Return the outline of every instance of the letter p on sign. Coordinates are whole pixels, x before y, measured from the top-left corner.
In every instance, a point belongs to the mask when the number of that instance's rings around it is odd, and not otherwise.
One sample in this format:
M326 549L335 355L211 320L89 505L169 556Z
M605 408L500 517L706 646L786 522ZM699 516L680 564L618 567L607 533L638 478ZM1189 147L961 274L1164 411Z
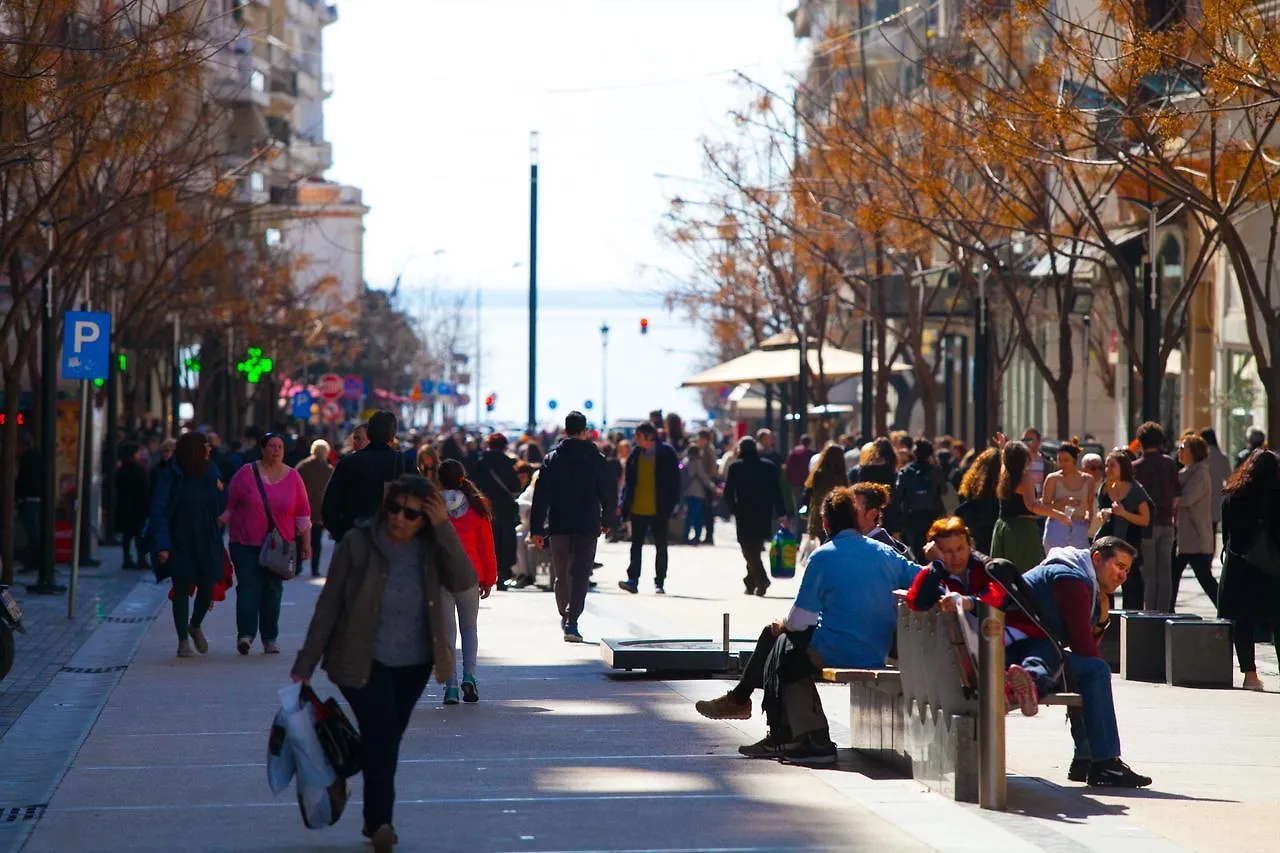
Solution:
M110 365L111 314L103 312L67 312L64 321L62 372L63 378L84 380L107 379Z

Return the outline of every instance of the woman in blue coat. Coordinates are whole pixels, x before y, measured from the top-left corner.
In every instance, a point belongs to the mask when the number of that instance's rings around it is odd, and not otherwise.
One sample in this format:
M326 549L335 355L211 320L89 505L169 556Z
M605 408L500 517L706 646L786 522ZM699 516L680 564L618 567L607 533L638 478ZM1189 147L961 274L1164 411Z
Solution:
M219 518L225 507L225 493L216 468L210 464L211 447L205 434L190 431L179 438L172 461L159 476L153 497L149 522L154 542L158 576L171 578L173 583L172 604L178 642L177 657L193 657L192 646L203 655L208 652L208 644L200 626L212 603L214 587L223 574L224 549ZM187 590L192 585L197 589L193 611Z

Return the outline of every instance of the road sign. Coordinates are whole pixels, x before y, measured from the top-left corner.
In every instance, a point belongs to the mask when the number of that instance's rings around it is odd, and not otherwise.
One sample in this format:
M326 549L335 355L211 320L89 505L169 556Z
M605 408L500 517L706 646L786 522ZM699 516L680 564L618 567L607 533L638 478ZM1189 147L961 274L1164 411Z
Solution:
M454 386L447 382L440 382L437 387L437 392L439 396L446 397L453 395L455 391Z
M312 396L308 390L301 390L292 395L291 400L291 414L294 419L307 419L310 417L313 400Z
M593 408L593 400L586 400L584 403L584 408L589 411Z
M327 401L322 408L322 414L325 420L331 422L335 422L339 420L341 416L341 408L336 401Z
M106 379L108 375L110 352L111 314L103 312L89 312L69 311L65 313L62 370L64 379L80 379L85 380Z
M330 373L322 376L318 383L318 388L321 398L327 401L335 401L343 397L344 385L342 377L336 374Z
M419 387L422 395L425 396L431 396L435 391L435 381L425 379L420 381Z
M364 394L364 384L362 378L356 375L352 374L346 376L343 380L343 387L342 398L351 401L359 400Z
M548 404L549 409L553 410L553 411L557 408L558 404L556 400L551 399Z

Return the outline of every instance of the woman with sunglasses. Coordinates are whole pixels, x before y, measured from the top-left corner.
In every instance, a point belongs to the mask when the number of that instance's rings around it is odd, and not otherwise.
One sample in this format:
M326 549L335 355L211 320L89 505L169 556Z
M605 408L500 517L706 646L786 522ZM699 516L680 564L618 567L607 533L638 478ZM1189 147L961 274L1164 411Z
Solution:
M438 681L445 681L454 668L453 644L444 616L444 592L460 595L477 588L476 573L452 525L441 492L421 476L404 475L390 483L381 509L372 520L361 520L339 544L331 561L328 578L318 600L304 643L292 670L293 681L308 682L318 664L322 664L331 682L340 688L356 717L361 734L364 787L364 833L379 853L391 850L397 840L392 824L395 794L394 783L400 744L414 707L434 670Z

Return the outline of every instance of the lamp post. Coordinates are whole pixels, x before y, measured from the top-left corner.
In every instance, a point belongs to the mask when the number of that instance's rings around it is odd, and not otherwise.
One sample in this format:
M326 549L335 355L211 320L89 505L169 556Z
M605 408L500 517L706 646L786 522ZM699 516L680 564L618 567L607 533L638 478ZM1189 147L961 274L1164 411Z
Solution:
M57 479L57 445L56 400L58 370L54 322L56 286L53 267L54 233L52 223L44 224L47 239L48 267L42 280L41 293L41 397L40 401L42 481L40 513L40 563L37 583L28 587L30 592L43 595L60 594L66 591L66 587L55 583Z
M988 271L985 266L979 273L978 286L978 296L975 307L974 363L973 370L974 448L985 448L991 435L988 422L989 402L989 376L990 342L988 326L988 307L986 291L986 282Z
M1073 284L1070 298L1069 311L1071 315L1080 317L1083 325L1084 345L1083 361L1084 367L1082 386L1082 418L1080 434L1082 437L1088 434L1089 373L1090 353L1090 322L1094 295L1091 287Z
M611 328L603 320L600 329L602 344L602 384L601 407L601 419L602 431L608 427L607 411L608 403L608 363L607 359L608 349L608 336Z
M527 425L530 436L535 434L537 426L536 411L537 341L537 234L539 151L539 138L537 130L530 133L530 175L529 179L530 199L528 330L528 410Z

